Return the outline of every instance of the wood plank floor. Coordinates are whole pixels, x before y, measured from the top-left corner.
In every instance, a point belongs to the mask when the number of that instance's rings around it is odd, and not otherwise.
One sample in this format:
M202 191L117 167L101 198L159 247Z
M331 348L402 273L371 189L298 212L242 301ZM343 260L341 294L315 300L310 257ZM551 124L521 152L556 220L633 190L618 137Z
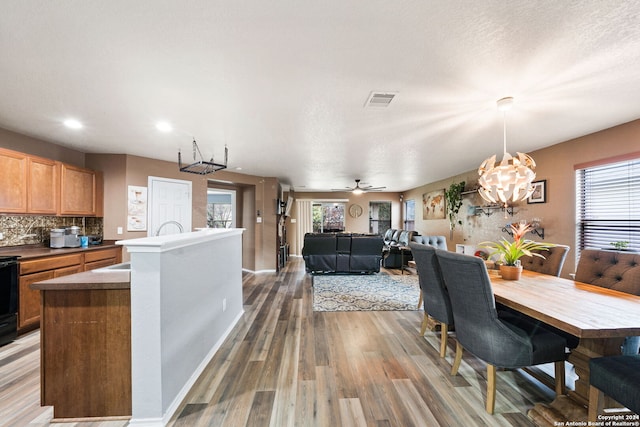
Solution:
M554 393L521 371L498 371L496 414L490 417L484 410L486 383L485 364L466 352L457 377L449 376L455 342L450 338L447 358L443 360L438 357L439 338L431 331L419 337L422 311L370 312L313 312L311 278L304 273L304 264L300 258L292 258L281 273L244 274L244 316L194 386L170 423L172 427L197 426L532 426L525 413L537 402L551 402ZM49 426L53 410L39 407L39 335L36 331L0 349L0 426ZM124 427L126 422L85 423L63 425L85 427Z

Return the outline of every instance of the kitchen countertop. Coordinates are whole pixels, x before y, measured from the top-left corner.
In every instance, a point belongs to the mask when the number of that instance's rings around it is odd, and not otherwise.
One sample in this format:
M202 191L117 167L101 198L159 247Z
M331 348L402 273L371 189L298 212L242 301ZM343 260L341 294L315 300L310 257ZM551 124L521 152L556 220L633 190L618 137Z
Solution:
M10 255L20 256L20 260L26 260L31 258L35 258L69 254L95 250L113 248L120 248L120 245L116 245L114 240L105 240L101 245L91 245L87 248L75 247L77 248L52 248L42 245L29 245L4 247L0 248L0 256L12 256Z
M130 289L130 272L121 270L112 270L110 271L88 271L60 277L39 282L30 285L31 289L38 290L55 290L59 291L68 290L95 290L118 289Z

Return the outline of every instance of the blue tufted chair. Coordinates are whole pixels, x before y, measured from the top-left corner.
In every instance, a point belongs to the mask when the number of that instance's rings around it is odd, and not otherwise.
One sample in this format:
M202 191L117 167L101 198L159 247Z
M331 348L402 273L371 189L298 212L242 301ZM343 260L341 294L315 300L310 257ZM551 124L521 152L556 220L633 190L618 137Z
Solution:
M598 415L603 413L603 403L605 394L637 414L640 414L640 355L628 355L626 356L613 356L590 359L589 364L590 368L589 419L595 425Z
M443 282L438 262L436 256L436 247L418 243L414 241L409 244L415 261L418 274L421 291L424 298L424 317L420 333L422 337L425 333L429 316L433 318L440 324L441 334L440 357L444 358L446 354L446 350L449 325L453 325L453 314L447 290Z
M555 363L555 384L556 394L564 394L565 390L564 361L566 340L560 336L533 324L529 325L521 321L518 326L498 317L492 287L484 261L478 257L437 250L436 255L451 302L456 331L457 347L451 374L456 376L462 357L463 349L467 349L477 357L487 362L487 394L486 409L488 413L493 414L495 403L495 393L496 367L509 368L521 368L551 362Z

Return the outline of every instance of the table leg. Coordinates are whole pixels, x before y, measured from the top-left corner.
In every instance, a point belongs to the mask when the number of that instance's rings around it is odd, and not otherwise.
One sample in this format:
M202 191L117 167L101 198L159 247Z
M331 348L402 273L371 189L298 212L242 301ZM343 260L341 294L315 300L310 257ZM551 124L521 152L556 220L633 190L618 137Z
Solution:
M624 338L604 338L586 339L582 338L576 349L572 350L568 360L573 364L578 378L575 382L574 390L568 392L568 396L557 396L552 403L548 405L540 403L536 404L528 413L529 418L539 427L553 426L565 421L587 421L588 396L589 392L589 359L597 357L620 354L620 347Z

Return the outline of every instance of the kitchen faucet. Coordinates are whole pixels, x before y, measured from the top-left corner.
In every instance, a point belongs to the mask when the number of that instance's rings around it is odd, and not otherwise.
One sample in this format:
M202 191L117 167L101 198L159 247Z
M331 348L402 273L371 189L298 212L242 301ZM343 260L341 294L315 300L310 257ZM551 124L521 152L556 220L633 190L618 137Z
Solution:
M183 233L183 227L179 222L172 220L168 220L170 221L166 221L159 226L156 232L155 236L159 236L161 229L165 226L169 224L173 224L177 226L179 230L179 233Z

